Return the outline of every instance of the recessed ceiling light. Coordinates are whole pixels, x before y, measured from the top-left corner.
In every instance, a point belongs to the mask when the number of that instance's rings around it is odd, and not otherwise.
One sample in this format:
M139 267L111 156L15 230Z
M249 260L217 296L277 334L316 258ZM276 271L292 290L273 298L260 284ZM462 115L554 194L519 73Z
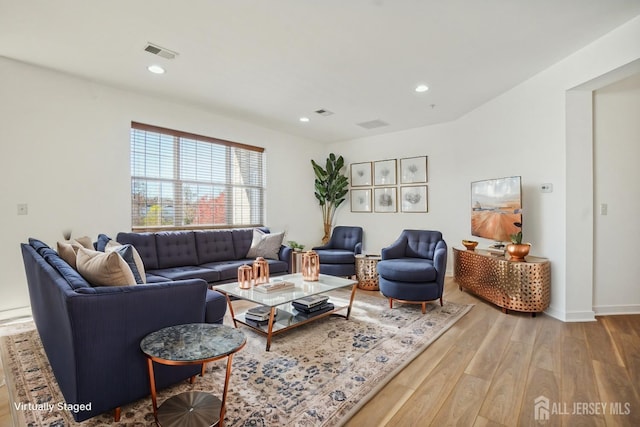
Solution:
M149 71L155 74L163 74L165 73L165 69L162 67L158 65L152 65L148 67L147 66L148 71Z
M311 120L307 117L300 117L299 120L301 122L305 122L305 123L310 121Z
M415 91L420 93L428 91L429 87L427 85L421 84L417 86L416 85Z

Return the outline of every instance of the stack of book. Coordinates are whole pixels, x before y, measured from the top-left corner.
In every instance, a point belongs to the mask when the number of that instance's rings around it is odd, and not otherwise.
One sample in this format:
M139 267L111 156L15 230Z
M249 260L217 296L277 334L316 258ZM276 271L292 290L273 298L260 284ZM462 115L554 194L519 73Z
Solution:
M308 318L330 311L334 309L334 305L328 301L330 297L323 295L312 295L292 301L292 305L298 313L296 317L301 318Z
M262 325L268 323L270 314L271 307L265 306L257 306L249 309L245 314L245 318L248 323ZM275 308L275 317L277 314L278 310Z

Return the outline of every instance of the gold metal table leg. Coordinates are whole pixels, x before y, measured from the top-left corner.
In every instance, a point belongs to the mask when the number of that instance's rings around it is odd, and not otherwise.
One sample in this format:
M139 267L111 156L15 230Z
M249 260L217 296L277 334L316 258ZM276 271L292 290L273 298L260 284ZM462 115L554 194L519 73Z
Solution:
M152 403L154 418L157 422L158 411L157 402L157 396L155 378L154 373L153 362L151 358L147 358L148 371L150 382L150 387Z

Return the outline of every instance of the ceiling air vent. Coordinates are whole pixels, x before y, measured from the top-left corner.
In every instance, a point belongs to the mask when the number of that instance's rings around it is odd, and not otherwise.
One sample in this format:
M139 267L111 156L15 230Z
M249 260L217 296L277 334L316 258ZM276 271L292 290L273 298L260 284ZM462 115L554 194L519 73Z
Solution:
M366 121L368 122L357 123L357 125L363 128L368 129L372 129L387 126L390 124L379 119L374 119L376 120Z
M334 114L334 113L328 110L324 109L319 109L314 112L322 116L329 116Z
M157 55L166 59L174 59L178 54L178 53L162 47L155 45L151 43L149 43L145 46L144 50L155 55Z

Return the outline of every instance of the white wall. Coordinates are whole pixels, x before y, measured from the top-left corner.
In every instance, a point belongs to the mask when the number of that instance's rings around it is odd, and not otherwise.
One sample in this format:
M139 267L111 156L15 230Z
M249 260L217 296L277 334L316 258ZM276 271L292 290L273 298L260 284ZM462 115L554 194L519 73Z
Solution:
M337 219L338 224L365 224L365 251L376 252L394 240L402 229L414 227L441 230L450 246L459 245L461 239L470 238L470 182L474 180L521 174L523 180L524 240L532 243L531 254L549 258L552 264L552 299L548 313L563 320L593 320L592 280L572 280L574 271L592 270L592 256L567 261L567 253L579 252L586 242L573 238L575 234L590 237L580 226L569 229L567 225L567 213L575 201L585 222L592 216L591 190L582 178L583 170L592 171L591 157L567 156L572 152L567 143L567 92L572 88L640 58L640 18L636 18L576 53L452 123L356 140L332 145L330 150L345 156L348 162L360 162L425 155L429 156L429 214L379 214L352 213L344 208ZM542 183L552 183L555 190L551 193L543 193L538 189ZM590 147L576 147L581 153L590 152Z
M313 173L309 161L311 157L322 158L324 154L319 145L306 140L207 112L200 109L117 89L6 59L0 57L0 142L2 149L0 160L0 181L2 185L0 208L2 215L3 244L0 250L0 319L25 312L19 309L29 304L26 282L19 245L30 237L36 237L55 247L56 241L62 240L62 230L71 228L74 236L88 235L95 239L98 233L114 234L131 228L130 211L129 130L131 120L264 147L267 158L267 225L276 231L286 230L289 238L310 244L319 242L322 235L322 219L313 194ZM17 216L17 206L21 203L28 203L28 216ZM295 210L292 201L291 195L295 195ZM318 226L308 227L309 222Z
M311 246L322 236L320 211L313 196L313 176L308 159L322 160L330 151L343 155L347 163L429 155L429 214L351 213L346 202L336 216L336 224L362 224L365 229L365 251L376 252L396 238L402 228L429 228L441 230L451 247L470 235L470 181L510 175L522 175L524 192L524 236L533 245L532 254L548 257L552 264L552 299L549 314L564 320L593 320L593 190L590 130L569 107L575 94L584 105L584 93L574 93L570 90L640 58L640 16L513 89L454 122L320 147L301 139L183 105L104 86L0 58L0 145L0 181L3 185L0 205L6 238L0 256L0 318L29 303L18 245L32 235L54 245L65 228L73 228L74 235L112 233L130 228L129 173L129 124L133 120L266 147L268 162L267 224L276 230L287 229L289 238ZM29 204L29 215L20 217L16 214L17 203ZM541 183L553 183L554 193L541 193L538 189Z
M640 211L640 169L637 164L640 156L640 74L630 77L596 91L594 97L594 202L595 206L594 249L595 258L594 273L594 310L599 314L640 313L640 289L637 285L640 274L640 265L637 261L637 242L640 237L640 222L635 219ZM607 204L607 215L601 215L600 204Z

